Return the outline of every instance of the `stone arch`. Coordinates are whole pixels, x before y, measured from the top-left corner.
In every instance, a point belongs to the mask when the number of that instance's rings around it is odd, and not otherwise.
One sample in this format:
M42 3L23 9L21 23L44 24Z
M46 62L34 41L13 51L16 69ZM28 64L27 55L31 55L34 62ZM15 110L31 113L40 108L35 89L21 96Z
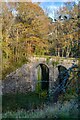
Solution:
M45 65L49 70L49 67L46 63L42 62L40 62L36 64L35 68L36 68L40 65L43 64L41 65Z
M35 89L38 82L38 76L37 78L38 74L38 67L40 67L41 71L40 75L41 73L41 81L40 79L41 83L41 89L43 90L47 90L48 92L49 88L49 67L46 63L42 62L39 62L34 64L32 70L33 68L32 72L33 71L32 73L34 77L33 80L34 83L32 84L35 84Z
M58 80L59 84L63 83L61 84L65 86L67 82L68 78L69 80L69 75L68 70L65 66L61 65L56 66L58 67L58 73L59 71Z
M41 70L41 89L43 90L47 90L48 92L49 86L49 69L47 65L42 63L41 63L36 67L40 66Z

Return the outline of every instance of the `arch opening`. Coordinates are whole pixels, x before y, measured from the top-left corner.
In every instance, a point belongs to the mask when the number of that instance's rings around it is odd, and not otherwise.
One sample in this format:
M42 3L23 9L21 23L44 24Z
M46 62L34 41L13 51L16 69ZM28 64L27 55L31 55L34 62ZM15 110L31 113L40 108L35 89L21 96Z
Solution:
M59 84L62 84L62 86L65 86L69 78L69 74L67 68L61 65L59 65L58 68L59 73L58 78Z
M49 87L49 70L48 66L47 66L44 64L40 63L37 67L37 80L38 88L38 92L40 90L45 91L45 89L48 93Z

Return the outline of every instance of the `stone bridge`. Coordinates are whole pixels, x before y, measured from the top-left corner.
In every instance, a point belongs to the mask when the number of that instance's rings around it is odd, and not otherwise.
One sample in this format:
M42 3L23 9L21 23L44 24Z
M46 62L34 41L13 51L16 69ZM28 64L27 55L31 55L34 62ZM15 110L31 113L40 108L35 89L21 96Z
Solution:
M3 94L6 93L13 93L20 92L24 93L30 91L35 91L36 89L36 87L38 83L39 82L43 83L41 85L42 90L46 90L51 89L55 82L57 81L57 84L59 84L59 80L58 82L57 80L59 73L59 65L64 71L64 68L67 69L73 65L75 62L77 65L78 61L74 59L65 58L67 59L64 58L54 57L30 57L29 60L30 61L26 64L25 64L20 68L6 76L6 77L3 81L3 90L2 88ZM40 78L40 82L39 80Z

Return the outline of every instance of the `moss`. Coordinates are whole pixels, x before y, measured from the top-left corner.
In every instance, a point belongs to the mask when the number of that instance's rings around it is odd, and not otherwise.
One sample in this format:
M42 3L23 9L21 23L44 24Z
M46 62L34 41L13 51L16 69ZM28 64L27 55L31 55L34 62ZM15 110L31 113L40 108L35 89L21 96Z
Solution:
M42 98L46 98L47 96L47 91L45 90L44 92L43 90L40 94L41 99Z
M40 93L41 91L41 68L39 66L37 73L38 74L37 79L36 92L36 93Z
M54 62L56 61L52 61L52 63L53 67L58 65L60 63L58 61Z
M50 56L46 58L46 63L48 64L51 58Z

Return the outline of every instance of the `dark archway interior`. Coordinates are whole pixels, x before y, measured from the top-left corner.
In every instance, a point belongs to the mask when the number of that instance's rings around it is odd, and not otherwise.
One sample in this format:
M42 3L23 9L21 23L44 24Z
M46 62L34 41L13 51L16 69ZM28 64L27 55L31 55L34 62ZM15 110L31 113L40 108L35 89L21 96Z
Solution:
M40 73L41 71L40 75L42 76L40 77L41 81L40 79L41 83L41 90L47 90L48 92L49 86L49 68L44 64L39 64L39 65L41 69Z
M58 68L59 73L58 80L59 80L59 84L63 83L64 85L65 86L69 77L69 74L67 68L66 68L63 66L59 65Z

